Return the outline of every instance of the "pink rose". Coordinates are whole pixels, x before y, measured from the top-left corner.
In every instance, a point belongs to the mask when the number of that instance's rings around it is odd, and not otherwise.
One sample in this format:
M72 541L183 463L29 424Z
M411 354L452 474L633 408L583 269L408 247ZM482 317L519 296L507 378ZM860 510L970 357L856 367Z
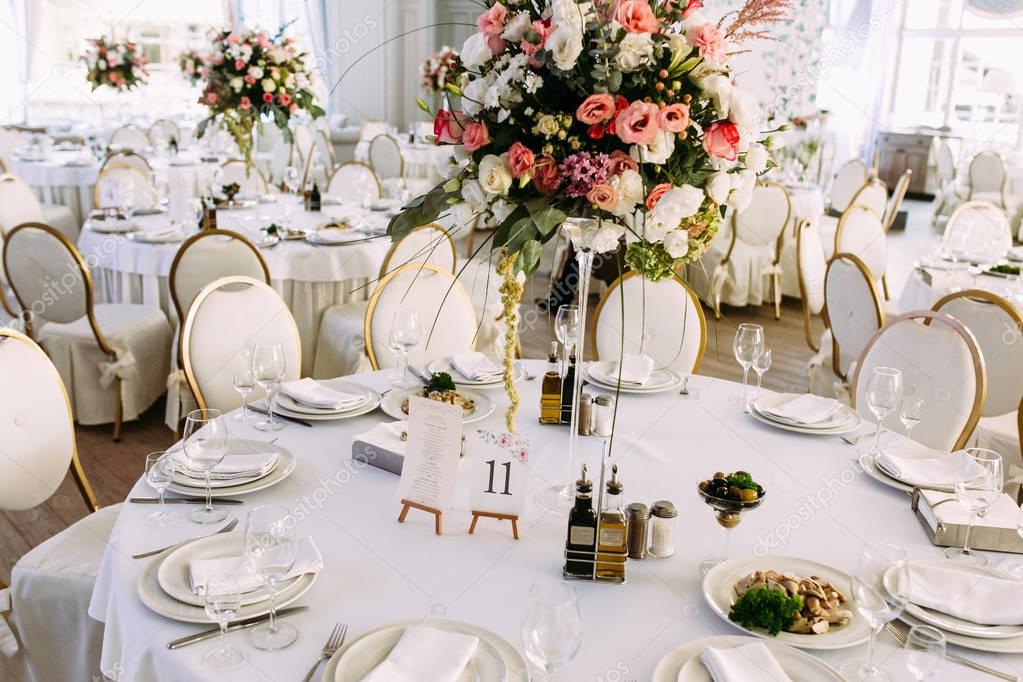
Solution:
M236 71L241 71L245 69L247 65L245 61L240 59L236 59L234 65Z
M558 170L558 165L551 155L545 154L540 157L535 163L532 178L533 184L540 193L546 196L553 196L557 191L560 186L562 179Z
M461 112L441 109L437 113L434 123L434 133L436 140L436 144L457 144L462 142L464 130L461 120Z
M638 163L628 154L621 150L615 150L610 153L609 173L612 175L619 175L628 170L638 171Z
M489 131L485 123L476 121L465 124L462 140L466 151L472 152L477 150L490 143Z
M297 104L293 102L288 108L289 113L294 113L298 110L298 106Z
M227 43L232 44L237 44L239 40L238 36L234 33L230 33L227 37L226 39Z
M251 102L250 98L246 96L242 96L240 99L240 105L241 109L246 110L251 109Z
M648 210L652 210L664 194L674 186L670 183L662 183L655 186L650 192L645 201L645 205Z
M617 203L617 196L614 190L609 184L603 183L592 186L586 196L587 200L602 210L609 211L613 210Z
M532 27L523 38L520 45L521 50L526 54L532 57L538 49L542 49L551 30L550 25L550 20L537 20L533 22ZM531 33L535 34L536 42L530 42L528 39Z
M737 157L740 135L738 129L734 123L726 120L719 120L710 125L704 133L703 145L708 154L729 161L735 161Z
M528 148L520 142L517 141L509 148L507 161L511 172L514 178L518 179L533 169L535 161L534 153Z
M503 32L507 18L508 12L504 5L499 2L497 2L477 18L476 24L480 31L489 37L498 36Z
M660 110L658 117L659 126L663 129L673 133L677 133L686 129L690 122L690 109L688 105L683 103L676 103L667 106Z
M244 78L245 84L251 85L255 84L256 80L253 76L249 75L244 76Z
M632 103L618 114L615 120L616 126L616 134L624 143L647 145L653 142L659 129L658 120L659 108L654 104L641 101L637 101Z
M216 104L218 97L217 93L211 91L206 93L206 99L209 104L212 105Z
M487 42L489 48L494 56L497 56L503 53L506 49L506 41L499 35L492 36L489 36Z
M719 30L710 22L689 28L686 33L687 42L692 46L697 48L701 57L708 62L718 64L724 59L724 40Z
M604 122L612 117L615 113L615 101L612 95L605 93L589 95L579 106L576 111L576 118L585 125L593 125Z
M280 105L286 107L292 102L292 98L289 94L285 93L280 93L278 96L278 101Z
M618 5L616 20L629 32L638 33L653 33L658 31L660 25L649 4L648 0L625 0Z

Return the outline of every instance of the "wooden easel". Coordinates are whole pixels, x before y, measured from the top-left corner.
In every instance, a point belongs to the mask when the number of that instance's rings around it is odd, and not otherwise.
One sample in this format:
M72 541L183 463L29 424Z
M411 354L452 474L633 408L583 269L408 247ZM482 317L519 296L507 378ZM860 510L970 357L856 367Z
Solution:
M472 521L468 532L471 536L474 532L480 517L492 518L502 520L507 520L511 522L512 530L514 539L518 540L519 536L517 524L518 516L516 515L504 514L484 511L472 510Z
M435 532L438 536L442 534L442 511L438 509L424 505L405 499L401 499L402 509L398 519L399 523L403 523L408 515L410 508L414 508L418 510L433 514L435 517Z

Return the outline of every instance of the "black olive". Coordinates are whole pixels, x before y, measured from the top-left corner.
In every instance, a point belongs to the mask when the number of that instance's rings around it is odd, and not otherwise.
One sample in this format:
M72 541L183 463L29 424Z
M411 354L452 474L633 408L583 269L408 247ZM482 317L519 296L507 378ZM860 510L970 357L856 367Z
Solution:
M711 484L715 487L723 487L728 488L728 482L723 478L713 478Z
M758 496L759 497L764 495L764 489L761 485L757 484L756 489Z
M728 493L728 488L725 486L718 486L713 488L713 493L714 497L721 499L727 499Z

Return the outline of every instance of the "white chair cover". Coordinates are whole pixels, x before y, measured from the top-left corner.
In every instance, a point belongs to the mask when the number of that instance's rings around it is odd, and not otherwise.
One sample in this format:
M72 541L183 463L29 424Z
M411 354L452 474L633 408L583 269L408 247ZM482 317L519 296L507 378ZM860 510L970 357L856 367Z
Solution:
M403 177L404 163L399 143L390 134L381 134L371 140L369 148L369 164L380 178L390 179Z
M259 280L242 276L232 276L218 279L203 288L193 303L186 318L182 337L184 369L188 382L201 407L214 408L226 412L241 406L243 400L233 387L233 372L240 366L247 366L250 361L250 349L254 344L281 343L285 354L285 382L299 378L301 365L301 345L297 326L286 304L270 286ZM254 398L262 397L261 389L256 390Z
M853 206L841 217L835 238L835 252L840 253L848 253L857 256L867 267L876 282L885 276L887 267L887 236L879 215L865 207Z
M971 161L968 171L968 180L970 189L969 200L987 200L1005 208L1004 198L1002 194L1007 175L1004 162L1000 155L991 151L984 151L975 155Z
M868 180L868 175L866 165L858 159L852 159L843 165L835 177L831 188L830 199L831 210L837 213L844 212L851 204L852 199L859 190Z
M986 376L981 355L973 336L962 324L950 316L929 311L918 311L894 318L876 333L864 350L853 381L854 406L860 414L870 421L875 419L870 412L865 395L873 369L882 366L896 368L902 372L903 390L923 397L927 402L923 418L913 431L914 440L932 448L950 450L962 447L972 432L983 410ZM897 423L898 417L897 413L890 418L893 425Z
M864 347L884 322L877 290L861 260L849 254L838 254L828 265L824 286L826 315L833 344L831 362L836 375L841 379L849 376L852 363L859 357ZM836 345L838 349L837 357L834 352Z
M236 182L239 186L239 196L251 198L262 196L269 192L269 186L261 171L255 167L248 167L243 160L230 160L221 165L220 185L227 185Z
M381 195L381 188L380 183L373 170L368 166L360 162L352 161L340 165L333 173L327 185L326 193L330 196L335 197L342 201L362 202L368 200L380 199Z
M989 257L993 259L1003 258L1012 244L1012 234L1010 224L1003 211L995 205L985 201L969 201L958 207L947 222L942 240L943 247L962 251L964 246L968 254Z
M94 191L94 200L97 208L117 208L123 206L126 200L131 201L134 207L152 207L156 202L156 195L151 175L141 172L135 167L118 163L106 163L100 172Z
M42 210L38 201L30 186L19 178L10 174L0 175L0 238L18 225L27 222L43 222Z
M133 124L127 124L115 130L111 135L108 146L116 148L137 150L141 151L151 146L151 141L146 131Z
M810 221L804 221L798 228L796 247L798 272L801 298L811 315L820 315L825 302L824 285L827 268L827 263L823 256L823 252L819 235Z
M697 372L706 344L706 323L698 298L679 277L670 277L657 282L649 281L630 272L613 282L600 301L594 317L594 349L596 359L616 361L621 355L623 344L626 353L647 355L654 359L655 367L671 369L684 374Z

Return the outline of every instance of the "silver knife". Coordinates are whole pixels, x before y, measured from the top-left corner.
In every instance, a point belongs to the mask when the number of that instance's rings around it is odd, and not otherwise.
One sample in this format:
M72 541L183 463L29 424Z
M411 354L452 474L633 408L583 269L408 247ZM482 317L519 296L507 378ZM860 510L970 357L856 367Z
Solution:
M176 498L168 497L163 500L168 504L205 504L205 498L191 497ZM159 504L159 498L153 497L130 497L128 503L153 504ZM228 505L243 504L242 500L223 498L214 498L215 504L224 504Z
M312 427L311 423L307 421L289 416L281 414L274 410L274 419L281 419L281 420L299 424L308 427ZM267 410L250 404L248 409L263 415L268 415Z
M174 650L192 644L204 641L216 637L220 634L220 628L217 627L171 641L167 645L168 649ZM269 614L254 617L232 623L226 628L229 632L253 627L269 621ZM309 606L295 606L277 610L277 619L307 610Z

